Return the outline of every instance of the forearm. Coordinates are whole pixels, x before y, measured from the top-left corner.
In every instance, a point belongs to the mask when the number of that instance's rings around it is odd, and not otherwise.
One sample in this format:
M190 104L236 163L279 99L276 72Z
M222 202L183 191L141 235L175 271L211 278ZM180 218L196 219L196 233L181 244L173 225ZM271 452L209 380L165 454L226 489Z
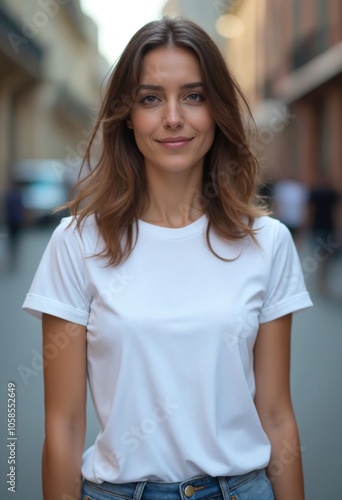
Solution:
M71 437L67 434L56 433L54 436L46 438L44 444L42 462L43 494L44 500L81 500L81 465L83 445L83 441L81 437Z
M266 430L272 446L271 459L268 468L268 475L273 487L276 500L287 500L291 497L291 500L304 500L304 491L302 467L301 454L301 449L298 432L294 418L287 420L279 425L273 427L271 426Z

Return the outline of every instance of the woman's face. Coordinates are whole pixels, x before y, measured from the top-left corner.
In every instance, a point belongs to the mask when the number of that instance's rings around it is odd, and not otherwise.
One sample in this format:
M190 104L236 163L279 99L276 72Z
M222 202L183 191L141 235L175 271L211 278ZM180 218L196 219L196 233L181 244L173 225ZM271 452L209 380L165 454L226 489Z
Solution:
M199 64L195 56L189 51L178 48L161 48L150 51L144 58L138 90L137 101L130 113L130 118L127 122L128 127L133 129L137 146L144 157L147 174L152 175L161 171L168 172L183 172L189 170L198 170L202 173L204 157L213 143L215 131L215 123L204 94L203 82Z

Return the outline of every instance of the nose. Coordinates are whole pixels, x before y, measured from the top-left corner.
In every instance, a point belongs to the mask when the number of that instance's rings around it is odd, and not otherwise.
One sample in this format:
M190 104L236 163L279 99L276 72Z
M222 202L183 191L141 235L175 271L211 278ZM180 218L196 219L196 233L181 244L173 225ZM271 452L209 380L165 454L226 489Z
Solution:
M184 119L181 106L178 102L168 102L165 108L164 121L164 125L166 128L177 129L183 127L184 123Z

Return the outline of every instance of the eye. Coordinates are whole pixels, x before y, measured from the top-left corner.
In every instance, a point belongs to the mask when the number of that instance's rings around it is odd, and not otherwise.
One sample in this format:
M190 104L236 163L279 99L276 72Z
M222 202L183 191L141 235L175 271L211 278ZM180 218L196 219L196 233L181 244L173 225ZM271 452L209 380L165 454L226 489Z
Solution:
M187 96L187 99L192 102L202 102L204 100L204 96L202 94L195 92L197 93L192 93Z
M157 97L153 95L146 95L141 98L140 102L144 104L153 104L157 102Z

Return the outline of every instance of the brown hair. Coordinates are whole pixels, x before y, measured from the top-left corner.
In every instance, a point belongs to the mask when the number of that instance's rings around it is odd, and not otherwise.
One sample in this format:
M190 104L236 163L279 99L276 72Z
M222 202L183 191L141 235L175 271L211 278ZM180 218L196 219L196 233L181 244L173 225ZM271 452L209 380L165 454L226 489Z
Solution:
M134 102L144 56L151 50L162 47L175 47L190 50L197 56L203 77L205 95L216 124L216 130L213 144L204 161L202 203L208 218L207 240L210 250L217 255L210 245L209 232L211 226L224 238L235 239L249 235L256 241L252 227L255 217L264 214L265 210L256 204L256 185L259 175L259 164L247 145L247 136L242 117L243 106L251 119L251 114L246 100L227 67L226 63L215 43L200 27L187 19L165 17L160 20L148 23L133 36L116 65L110 78L97 123L91 136L83 164L91 164L91 154L98 132L102 137L102 150L100 158L87 176L78 183L76 196L68 205L73 215L77 215L78 230L87 216L93 213L106 246L102 253L109 258L109 264L116 265L123 261L133 249L133 228L142 214L147 199L146 180L143 157L136 145L133 133L127 126L130 110Z

